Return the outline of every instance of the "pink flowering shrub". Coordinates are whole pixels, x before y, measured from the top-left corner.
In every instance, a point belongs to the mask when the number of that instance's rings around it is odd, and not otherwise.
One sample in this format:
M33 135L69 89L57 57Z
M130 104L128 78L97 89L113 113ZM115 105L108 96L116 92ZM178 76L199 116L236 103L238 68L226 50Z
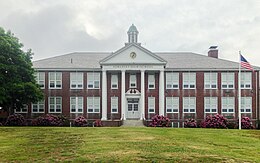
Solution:
M81 116L77 117L74 121L74 125L77 127L86 127L88 125L87 120L85 117Z
M196 128L197 127L197 123L195 119L189 118L190 119L186 119L184 123L184 127L187 128Z
M95 128L96 127L102 127L102 121L100 120L95 120L93 124Z
M219 114L217 114L213 116L211 115L207 116L205 120L201 123L201 127L204 128L222 128L226 129L227 127L227 119L223 116Z
M26 125L26 121L24 117L20 114L15 114L8 116L8 117L5 124L7 126L24 126Z
M32 121L32 125L37 126L64 126L66 122L67 124L68 120L66 117L65 117L61 115L58 116L50 114L45 114L47 115L41 116L37 118Z
M170 127L170 119L166 117L165 118L162 114L161 116L159 115L155 115L154 118L153 116L151 120L153 121L148 125L151 127Z
M253 129L254 128L251 121L249 117L242 117L241 122L241 128L244 129Z

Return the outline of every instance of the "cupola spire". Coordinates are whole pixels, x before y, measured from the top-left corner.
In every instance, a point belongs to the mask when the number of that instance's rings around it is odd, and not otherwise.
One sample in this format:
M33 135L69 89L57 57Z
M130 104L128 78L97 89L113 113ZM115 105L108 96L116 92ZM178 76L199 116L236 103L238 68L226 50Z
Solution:
M127 33L128 35L128 43L137 43L138 39L138 33L139 33L135 25L133 24L132 24L129 29Z

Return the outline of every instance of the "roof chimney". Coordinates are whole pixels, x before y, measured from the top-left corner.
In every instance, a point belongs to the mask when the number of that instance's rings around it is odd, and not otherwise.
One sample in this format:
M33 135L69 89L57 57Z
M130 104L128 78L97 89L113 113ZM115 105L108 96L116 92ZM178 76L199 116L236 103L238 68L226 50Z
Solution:
M208 53L208 55L209 57L218 58L218 46L210 46Z

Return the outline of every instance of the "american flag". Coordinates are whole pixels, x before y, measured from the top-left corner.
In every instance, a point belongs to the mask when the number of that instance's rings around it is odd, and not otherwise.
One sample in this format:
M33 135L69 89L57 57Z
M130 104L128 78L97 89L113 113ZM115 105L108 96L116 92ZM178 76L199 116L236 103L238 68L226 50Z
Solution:
M241 55L240 56L240 62L242 67L248 69L248 70L252 70L253 72L253 69L247 60Z

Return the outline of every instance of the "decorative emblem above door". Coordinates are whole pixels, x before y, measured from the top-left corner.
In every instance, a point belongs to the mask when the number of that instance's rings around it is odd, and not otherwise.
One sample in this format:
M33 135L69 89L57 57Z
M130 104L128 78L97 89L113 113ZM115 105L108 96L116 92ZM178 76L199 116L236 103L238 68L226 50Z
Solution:
M136 58L136 53L135 52L131 52L130 55L130 56L132 59Z

